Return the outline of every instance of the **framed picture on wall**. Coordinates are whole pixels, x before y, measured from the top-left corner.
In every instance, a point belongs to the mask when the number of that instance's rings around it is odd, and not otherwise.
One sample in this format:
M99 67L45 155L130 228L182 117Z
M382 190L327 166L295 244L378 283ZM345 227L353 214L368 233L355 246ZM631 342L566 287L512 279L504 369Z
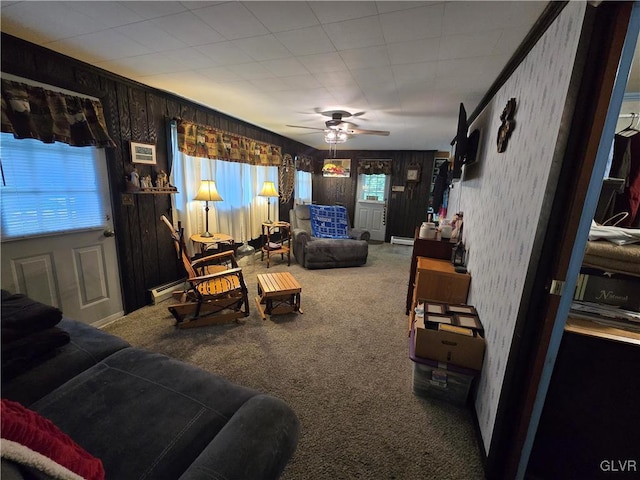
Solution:
M155 145L151 144L145 144L141 143L131 142L131 153L132 163L136 163L154 165L156 164L156 149Z
M324 162L322 171L324 177L350 177L350 171L351 159L325 159Z

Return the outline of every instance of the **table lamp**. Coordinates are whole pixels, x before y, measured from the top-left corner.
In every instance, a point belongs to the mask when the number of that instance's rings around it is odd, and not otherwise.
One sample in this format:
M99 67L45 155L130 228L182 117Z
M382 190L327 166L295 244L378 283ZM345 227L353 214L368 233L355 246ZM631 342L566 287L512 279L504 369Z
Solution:
M279 193L275 187L274 182L270 181L265 181L263 185L262 189L258 195L267 197L268 205L268 220L264 223L273 223L269 217L270 211L270 197L279 197Z
M209 231L208 226L208 214L209 210L208 203L210 201L221 201L223 200L216 188L215 181L211 180L202 180L197 194L193 200L205 201L205 227L206 231L200 236L205 237L212 237L212 235Z

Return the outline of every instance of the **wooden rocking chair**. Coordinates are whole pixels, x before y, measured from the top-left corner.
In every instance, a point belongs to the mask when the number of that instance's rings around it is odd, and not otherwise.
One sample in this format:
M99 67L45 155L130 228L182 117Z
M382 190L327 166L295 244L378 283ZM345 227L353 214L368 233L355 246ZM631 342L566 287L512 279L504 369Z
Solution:
M167 307L176 319L178 328L186 328L225 323L249 315L248 290L244 281L241 268L237 264L233 251L229 251L205 256L192 261L186 252L182 228L175 229L166 216L162 215L161 219L170 230L179 257L182 261L188 277L189 288L182 292L174 292L174 296L181 302Z

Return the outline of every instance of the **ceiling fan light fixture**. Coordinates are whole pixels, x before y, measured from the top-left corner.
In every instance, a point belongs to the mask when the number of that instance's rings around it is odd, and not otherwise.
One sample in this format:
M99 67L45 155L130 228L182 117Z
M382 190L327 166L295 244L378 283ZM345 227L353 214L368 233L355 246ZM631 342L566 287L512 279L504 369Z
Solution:
M348 135L344 132L339 131L335 130L329 130L325 132L324 139L326 143L332 144L345 143L348 139Z

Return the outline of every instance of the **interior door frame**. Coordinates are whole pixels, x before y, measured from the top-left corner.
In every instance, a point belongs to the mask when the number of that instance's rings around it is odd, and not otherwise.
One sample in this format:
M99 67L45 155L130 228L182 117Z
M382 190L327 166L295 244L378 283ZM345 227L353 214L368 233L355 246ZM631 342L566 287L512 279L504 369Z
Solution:
M526 316L517 322L489 453L485 467L487 479L504 479L523 478L564 328L583 255L591 219L595 211L606 163L603 152L611 146L600 146L601 138L613 138L615 124L607 121L608 113L614 109L616 118L622 101L622 94L612 98L615 86L618 90L617 73L633 8L633 2L603 2L597 7L588 4L577 54L573 76L581 81L572 84L575 109L568 122L561 124L567 139L563 160L535 275L532 281ZM561 296L551 292L553 281L563 282L564 286ZM624 74L625 66L620 61L620 71ZM627 73L631 62L629 58L626 69Z

